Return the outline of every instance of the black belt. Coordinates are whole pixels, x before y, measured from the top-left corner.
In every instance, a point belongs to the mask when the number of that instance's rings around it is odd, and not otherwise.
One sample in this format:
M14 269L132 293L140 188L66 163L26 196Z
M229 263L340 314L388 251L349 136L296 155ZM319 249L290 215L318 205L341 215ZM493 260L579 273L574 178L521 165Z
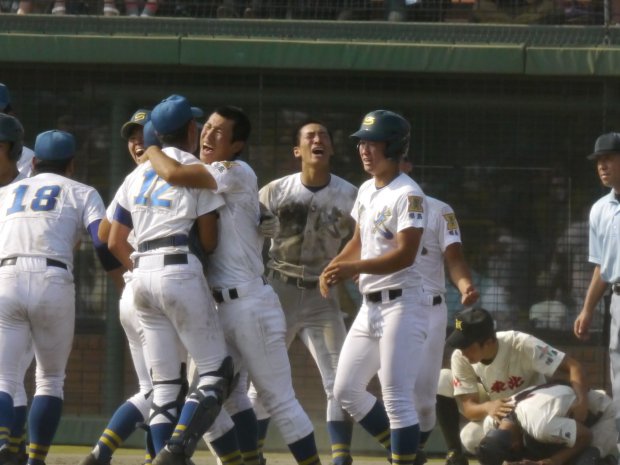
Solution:
M170 254L164 255L163 262L164 266L173 265L188 264L188 259L187 254ZM135 269L139 267L140 256L135 259L134 265Z
M212 293L214 300L219 304L223 303L224 302L224 298L223 293L221 290L213 290ZM238 292L236 288L230 288L232 289L228 289L228 294L231 300L233 300L239 298Z
M617 282L612 284L612 290L615 294L620 295L620 282Z
M382 302L382 291L377 291L375 292L369 293L365 295L367 301L374 303ZM388 292L388 299L391 301L402 296L402 289L390 289Z
M188 245L188 235L173 235L169 236L146 241L143 242L138 245L138 252L143 253L152 250L158 249L164 247L180 246L184 246Z
M219 305L225 301L224 296L224 290L217 289L212 291L213 298ZM237 288L230 288L226 290L230 299L230 300L239 299L239 294ZM263 282L263 286L267 284L267 280L262 276L261 277Z
M441 304L443 300L441 296L439 295L437 295L433 297L432 304L434 306L439 305Z
M318 284L318 281L309 281L302 278L297 278L285 275L278 271L274 270L270 270L269 276L273 278L274 277L280 280L285 283L289 284L294 285L299 288L309 290L317 288Z
M50 267L56 267L61 268L67 270L68 268L66 264L57 260L48 258L46 260L46 265ZM18 257L14 257L10 258L7 258L0 260L0 267L14 265L18 262L17 261Z

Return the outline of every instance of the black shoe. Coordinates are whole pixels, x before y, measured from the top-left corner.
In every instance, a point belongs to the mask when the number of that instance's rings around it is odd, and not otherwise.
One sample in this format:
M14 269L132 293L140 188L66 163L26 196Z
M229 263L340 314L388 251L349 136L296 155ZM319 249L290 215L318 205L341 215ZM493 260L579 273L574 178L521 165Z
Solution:
M152 461L152 465L195 465L190 458L181 453L173 452L166 446L160 450L160 451Z
M447 453L445 465L469 465L468 460L464 453L460 451L451 450Z
M416 454L416 459L415 457L414 465L424 465L428 460L426 455L424 451L422 450L418 450Z
M597 461L597 465L618 465L618 460L615 456L611 455L604 456L606 457L601 458Z
M102 461L97 458L91 453L90 453L80 461L78 465L109 465L111 461Z

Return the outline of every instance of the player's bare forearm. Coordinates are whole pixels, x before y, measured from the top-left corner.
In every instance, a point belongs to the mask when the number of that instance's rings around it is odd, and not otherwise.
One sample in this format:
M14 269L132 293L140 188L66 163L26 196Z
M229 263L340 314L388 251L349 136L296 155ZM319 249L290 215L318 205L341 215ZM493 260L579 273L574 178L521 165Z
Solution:
M462 251L462 247L460 243L455 243L448 246L444 253L445 262L452 282L457 288L461 294L461 303L466 306L473 305L480 297L479 291L474 287L470 269L466 262Z
M552 465L563 465L567 463L577 456L581 452L591 443L592 437L591 431L585 426L581 422L577 421L577 433L574 447L566 447L559 450L548 458Z
M109 232L110 232L111 224L106 218L103 218L99 224L98 233L98 237L101 242L106 243L108 242Z
M217 184L214 178L202 164L182 164L166 155L158 146L152 146L147 149L144 156L148 158L157 174L168 183L173 185L198 188L217 189Z
M471 421L478 421L483 420L486 416L490 416L498 421L514 409L514 405L510 398L497 399L480 403L478 393L474 394L466 394L456 398L461 400L462 412L465 417Z
M592 277L586 295L583 307L574 324L574 333L577 338L581 340L588 340L590 336L589 331L594 312L598 303L604 295L608 285L601 277L600 272L600 266L596 265L594 269Z
M589 387L582 364L568 355L565 355L561 363L558 368L565 373L568 374L569 381L577 397L575 403L571 406L572 416L575 420L583 422L586 420L588 413L588 395Z

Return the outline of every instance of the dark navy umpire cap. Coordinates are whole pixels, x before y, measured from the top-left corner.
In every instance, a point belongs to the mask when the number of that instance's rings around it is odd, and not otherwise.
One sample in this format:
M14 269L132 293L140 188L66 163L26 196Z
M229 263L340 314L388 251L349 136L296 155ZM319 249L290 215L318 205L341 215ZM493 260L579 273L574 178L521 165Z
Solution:
M185 97L178 95L172 95L161 101L151 112L151 119L154 128L158 134L163 135L171 134L182 127L189 121L195 118L191 106L189 102Z
M123 124L121 128L121 136L125 139L129 139L132 131L136 126L144 126L150 119L150 111L143 109L138 109L132 116L129 121Z
M587 156L587 159L592 160L596 160L600 156L608 154L612 154L616 153L620 154L620 133L615 132L611 132L602 135L597 138L594 148L594 152Z
M495 332L494 321L490 313L486 310L478 307L474 307L460 312L455 315L455 328L451 335L447 338L446 343L455 348L464 349L477 342L482 342L494 336Z
M74 157L76 148L75 140L73 135L67 132L58 130L51 130L39 134L36 139L34 148L35 156L38 160L53 161L60 161L69 159Z

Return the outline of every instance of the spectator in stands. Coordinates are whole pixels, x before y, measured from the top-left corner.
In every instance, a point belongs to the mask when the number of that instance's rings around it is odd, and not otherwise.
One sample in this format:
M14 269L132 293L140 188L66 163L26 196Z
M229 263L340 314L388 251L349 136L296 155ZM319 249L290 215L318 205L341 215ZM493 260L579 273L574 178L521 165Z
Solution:
M150 17L156 14L158 7L158 0L124 0L126 16L137 16ZM69 0L55 0L51 12L54 15L64 15L71 11L68 8ZM120 13L117 7L115 0L104 0L103 7L103 16L118 16ZM18 14L29 14L33 12L34 0L21 0L19 4ZM49 1L45 0L46 5L41 8L41 12L45 12L49 5Z

